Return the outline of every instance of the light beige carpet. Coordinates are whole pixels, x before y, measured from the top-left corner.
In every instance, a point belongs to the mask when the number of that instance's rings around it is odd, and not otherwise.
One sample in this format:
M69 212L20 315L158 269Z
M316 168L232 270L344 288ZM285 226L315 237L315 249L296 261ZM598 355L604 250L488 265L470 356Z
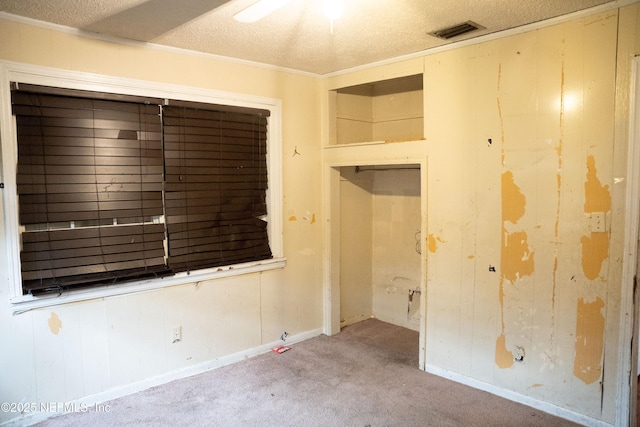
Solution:
M110 413L91 412L66 414L43 422L40 426L275 426L358 426L362 427L387 426L568 426L574 424L562 419L472 388L418 370L418 333L372 319L346 328L340 333L330 337L321 336L291 346L291 350L279 355L271 352L225 367L108 402Z

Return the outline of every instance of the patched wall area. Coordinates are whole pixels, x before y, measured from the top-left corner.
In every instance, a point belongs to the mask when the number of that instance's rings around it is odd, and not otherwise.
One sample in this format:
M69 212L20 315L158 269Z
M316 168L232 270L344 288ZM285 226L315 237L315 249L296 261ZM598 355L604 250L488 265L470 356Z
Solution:
M425 263L423 350L426 369L439 374L448 375L532 402L541 402L587 418L614 424L623 374L619 365L622 352L621 335L622 273L631 61L640 51L638 33L640 10L637 3L620 9L614 9L475 44L425 55L420 68L411 60L330 78L328 87L333 89L423 73L424 141L404 142L390 141L336 149L330 137L325 155L331 163L390 158L395 159L425 157L427 175L422 178L426 228L423 238Z
M614 149L618 16L617 10L530 32L425 57L425 134L429 151L429 231L443 242L428 257L427 363L597 418L611 421L616 399L612 393L603 395L603 383L615 381L615 376L605 377L605 367L615 371L617 354L613 348L605 359L605 345L618 339L605 333L607 323L617 324L619 313L611 304L620 294L620 283L613 281L610 242L624 237L611 231L612 200L611 189L614 184Z

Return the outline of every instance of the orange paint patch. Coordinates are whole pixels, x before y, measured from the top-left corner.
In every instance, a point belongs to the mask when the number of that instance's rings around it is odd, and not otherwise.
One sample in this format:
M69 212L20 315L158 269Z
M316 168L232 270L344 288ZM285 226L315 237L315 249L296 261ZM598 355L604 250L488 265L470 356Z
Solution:
M611 208L611 197L608 184L603 186L597 176L597 172L595 162L595 157L591 154L587 159L587 179L585 183L585 202L584 209L585 213L602 212L608 212Z
M537 383L532 385L528 388L535 388L543 386L543 384L542 384Z
M446 241L439 237L432 235L434 234L429 234L428 239L428 248L431 253L436 253L437 249L437 242L444 243L446 243Z
M609 237L608 233L591 233L591 237L584 236L581 238L582 250L582 263L583 271L586 277L591 280L598 279L604 260L608 258L609 250Z
M604 333L605 319L601 312L605 305L602 299L598 297L593 303L585 303L583 298L578 299L576 330L575 355L573 372L575 376L581 380L586 384L594 383L600 379L602 372L602 359L604 347Z
M507 279L513 284L517 279L532 274L534 270L534 254L529 250L527 233L523 231L508 233L506 227L506 221L516 224L525 214L526 198L515 183L513 172L505 171L501 178L502 215L501 279L500 278L499 300L501 312L501 334L496 341L496 350L495 357L497 366L504 369L512 367L514 362L513 353L507 350L505 333L504 310L504 283Z
M291 216L287 219L290 221L296 221L297 219L297 217L295 216Z
M513 353L506 349L506 339L504 333L498 337L496 341L496 345L495 360L497 366L503 369L512 367L514 362Z
M519 278L533 274L534 269L534 254L529 249L527 241L527 232L521 231L507 235L501 253L501 270L503 277L513 283Z
M310 224L312 224L316 222L316 215L314 214L313 213L311 219Z
M507 171L502 174L502 218L503 222L508 221L515 224L524 214L526 201L525 197L521 192L519 187L515 184L513 174L511 171Z
M470 259L474 259L476 257L474 255L470 255L466 258Z
M437 249L437 242L436 238L433 234L429 234L428 239L428 248L429 252L434 253L436 253Z
M62 327L62 323L60 319L56 313L51 311L51 315L47 322L50 330L53 334L58 335L59 332Z

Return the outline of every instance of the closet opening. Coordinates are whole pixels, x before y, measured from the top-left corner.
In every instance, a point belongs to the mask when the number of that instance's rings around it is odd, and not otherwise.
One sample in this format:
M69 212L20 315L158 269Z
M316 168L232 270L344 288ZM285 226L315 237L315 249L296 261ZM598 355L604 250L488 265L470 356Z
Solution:
M339 168L339 255L340 329L372 318L416 332L407 335L407 339L415 339L415 345L406 348L412 348L418 360L421 319L424 314L423 301L423 275L421 169L419 164L344 166Z

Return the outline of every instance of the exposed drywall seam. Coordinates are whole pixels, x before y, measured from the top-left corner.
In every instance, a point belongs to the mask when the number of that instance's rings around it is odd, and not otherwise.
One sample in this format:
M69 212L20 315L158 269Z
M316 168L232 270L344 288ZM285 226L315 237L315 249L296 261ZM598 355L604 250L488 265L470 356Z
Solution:
M505 166L505 141L504 122L502 113L500 96L501 76L502 64L500 63L498 67L497 92L497 107L500 124L501 134L501 162L502 166Z
M506 343L504 317L504 277L501 273L499 284L499 301L500 309L501 333L496 340L495 357L495 361L498 367L503 368L510 368L514 362L512 353L507 350ZM500 95L502 63L498 64L497 87L497 109L500 123L501 137L501 163L504 168L505 165L505 142L504 121L502 113ZM502 199L503 209L502 216L501 251L504 246L505 233L504 226L504 195L502 195Z
M557 289L557 276L559 263L558 256L559 230L562 178L562 174L563 158L562 160L564 137L564 109L565 73L565 41L563 37L562 42L561 56L560 97L559 137L558 144L555 149L557 156L556 189L556 213L554 227L553 273L552 278L551 312L550 345L550 353L554 355L554 364L556 351L555 332L556 293Z

